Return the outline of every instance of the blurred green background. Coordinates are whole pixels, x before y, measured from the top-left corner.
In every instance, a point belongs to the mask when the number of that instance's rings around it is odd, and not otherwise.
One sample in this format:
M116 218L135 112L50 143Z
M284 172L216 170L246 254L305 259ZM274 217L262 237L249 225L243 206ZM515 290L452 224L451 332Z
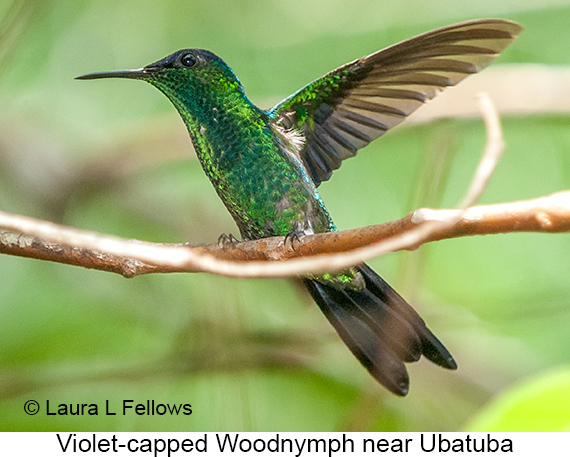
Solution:
M411 253L397 253L369 262L415 306L458 361L459 371L447 372L423 360L410 366L411 392L405 399L396 398L375 384L338 338L317 308L293 282L284 280L236 280L200 274L153 275L128 280L112 274L9 256L0 256L0 430L199 431L335 431L570 430L570 239L569 235L515 234L441 241ZM570 64L570 2L518 0L391 1L365 0L341 1L207 0L131 1L1 0L0 5L0 209L81 228L157 242L213 243L221 233L238 233L193 154L185 128L166 98L147 84L127 80L75 81L73 77L87 72L140 67L183 47L201 47L214 51L231 65L254 102L266 109L311 80L344 63L411 36L458 21L486 17L502 17L520 22L527 29L495 64L526 62L563 66ZM420 206L448 207L460 200L483 149L485 134L481 120L446 120L401 127L369 146L320 187L336 225L344 229L395 219ZM570 187L570 116L503 117L507 150L481 202L490 203L537 197ZM80 416L45 416L45 404L120 403L123 399L192 404L191 416ZM23 405L29 399L37 400L43 409L35 417L24 414Z

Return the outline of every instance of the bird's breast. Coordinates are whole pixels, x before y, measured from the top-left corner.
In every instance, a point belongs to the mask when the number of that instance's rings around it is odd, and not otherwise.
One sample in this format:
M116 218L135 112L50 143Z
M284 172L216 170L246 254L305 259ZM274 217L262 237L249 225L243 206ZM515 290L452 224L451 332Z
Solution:
M303 231L309 233L328 231L334 228L315 186L307 177L301 163L287 142L268 124L262 122L239 118L230 120L224 113L217 113L216 121L211 121L206 125L201 125L192 136L201 163L217 192L237 224L243 237L251 239L272 236L282 236L294 231Z

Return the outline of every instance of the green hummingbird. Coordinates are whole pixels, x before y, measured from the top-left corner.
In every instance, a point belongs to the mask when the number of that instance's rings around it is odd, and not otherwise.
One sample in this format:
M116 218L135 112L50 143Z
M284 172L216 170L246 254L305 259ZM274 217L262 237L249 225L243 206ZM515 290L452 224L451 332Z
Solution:
M358 150L402 122L411 113L446 87L453 85L490 64L522 31L522 26L506 20L484 19L456 24L423 34L346 64L313 81L268 110L260 109L248 99L240 82L228 65L212 52L200 49L183 49L140 69L87 74L76 79L119 78L139 79L150 83L164 93L174 105L185 123L201 164L219 196L234 219L244 240L276 236L296 236L337 230L318 191L318 186L329 178L345 159L355 156ZM378 382L397 395L405 396L409 388L409 379L405 363L417 361L422 355L444 368L456 369L457 365L449 352L428 328L423 320L410 305L367 265L361 264L339 272L303 278L304 284L324 314L351 351Z

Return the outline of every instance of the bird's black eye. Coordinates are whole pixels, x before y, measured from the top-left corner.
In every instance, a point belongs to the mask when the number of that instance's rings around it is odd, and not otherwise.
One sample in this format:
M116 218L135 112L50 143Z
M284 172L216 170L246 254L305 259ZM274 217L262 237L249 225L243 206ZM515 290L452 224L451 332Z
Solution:
M196 56L195 55L191 53L187 53L182 56L180 60L180 61L184 67L190 68L194 67L197 64L198 60Z

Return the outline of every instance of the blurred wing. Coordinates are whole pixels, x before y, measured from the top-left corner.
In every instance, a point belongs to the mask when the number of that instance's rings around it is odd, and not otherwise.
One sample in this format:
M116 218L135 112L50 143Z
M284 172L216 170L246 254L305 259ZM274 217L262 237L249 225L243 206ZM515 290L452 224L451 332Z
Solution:
M513 22L496 19L487 19L460 23L420 35L342 66L307 85L271 109L269 113L283 129L297 131L306 140L299 156L317 186L330 178L332 171L340 167L342 160L354 156L357 151L398 124L425 102L436 96L443 88L454 85L469 75L480 71L492 62L523 30L521 26Z

